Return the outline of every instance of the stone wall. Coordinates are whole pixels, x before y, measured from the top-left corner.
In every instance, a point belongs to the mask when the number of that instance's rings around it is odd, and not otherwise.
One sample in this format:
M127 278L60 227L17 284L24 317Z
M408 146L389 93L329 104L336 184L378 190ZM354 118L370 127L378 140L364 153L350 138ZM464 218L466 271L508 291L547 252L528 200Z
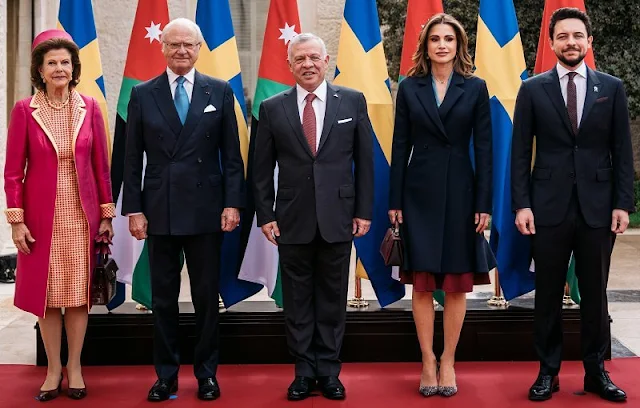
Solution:
M634 166L636 178L640 178L640 118L639 118L631 122L631 130L633 150L634 154L633 153L634 161Z

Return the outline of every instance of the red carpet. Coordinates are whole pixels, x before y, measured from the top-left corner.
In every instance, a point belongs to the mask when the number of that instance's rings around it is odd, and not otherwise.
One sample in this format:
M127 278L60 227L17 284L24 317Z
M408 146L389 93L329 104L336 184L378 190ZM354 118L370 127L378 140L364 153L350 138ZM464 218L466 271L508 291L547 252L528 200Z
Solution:
M448 399L438 396L425 399L417 393L420 363L391 363L345 364L341 377L347 389L347 399L341 402L329 401L318 395L301 402L287 402L286 391L293 374L293 366L277 365L220 366L218 377L222 392L222 398L214 402L200 402L195 395L197 387L190 365L181 367L180 387L177 398L163 403L148 403L145 395L155 379L154 368L147 366L112 367L84 367L84 374L88 389L87 399L80 401L71 400L64 394L44 405L34 399L46 371L44 367L9 365L0 365L0 408L49 407L127 408L132 407L231 407L235 408L254 407L293 407L298 408L321 407L397 407L406 408L430 406L440 408L460 407L469 408L499 408L536 407L553 408L576 406L582 408L616 406L593 395L574 395L582 390L582 367L580 362L565 362L561 374L561 392L554 394L553 399L542 404L529 402L526 397L528 388L537 372L537 363L526 362L498 363L489 362L456 364L459 394ZM625 358L608 362L607 367L614 381L630 394L626 407L640 407L640 358Z

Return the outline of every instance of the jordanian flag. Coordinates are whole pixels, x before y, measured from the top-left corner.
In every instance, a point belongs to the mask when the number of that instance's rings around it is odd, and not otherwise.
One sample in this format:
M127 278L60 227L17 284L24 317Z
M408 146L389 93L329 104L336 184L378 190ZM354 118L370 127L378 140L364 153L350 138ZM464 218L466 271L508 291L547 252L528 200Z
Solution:
M111 177L114 201L116 201L116 213L120 215L122 203L121 195L125 155L127 110L132 88L136 85L160 75L166 68L166 61L161 51L160 35L163 28L169 21L169 14L166 0L139 0L131 35L123 78L118 101L112 158ZM118 281L132 285L132 296L133 300L151 309L151 292L150 273L146 241L138 241L129 234L128 217L116 217L113 221L115 234L113 246L113 257L119 267ZM111 308L116 307L124 301L123 296L118 304L111 304Z
M406 77L408 71L413 65L412 58L417 49L419 35L423 27L430 18L434 15L443 12L442 0L408 0L407 11L400 64L399 83Z
M248 182L252 186L252 163L259 117L259 107L263 100L292 87L295 83L287 62L287 47L292 38L300 32L300 25L297 4L296 0L271 1L267 20L255 94L252 107L252 116L249 155ZM275 302L277 306L282 307L282 292L277 248L266 239L257 225L254 217L253 226L250 233L246 251L239 275L240 279L264 285ZM247 189L247 199L253 201L253 190ZM277 168L274 182L277 189Z

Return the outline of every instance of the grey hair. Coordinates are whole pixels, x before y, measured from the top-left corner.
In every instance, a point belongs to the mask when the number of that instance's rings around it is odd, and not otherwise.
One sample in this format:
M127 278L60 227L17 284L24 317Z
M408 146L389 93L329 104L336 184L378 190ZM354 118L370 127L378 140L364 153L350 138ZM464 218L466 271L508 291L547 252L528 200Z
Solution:
M290 62L292 58L292 49L294 45L301 44L310 41L314 41L318 42L321 47L322 55L320 56L324 59L326 57L327 53L325 42L319 37L314 34L310 33L302 33L297 35L289 42L288 46L288 50L287 55Z
M163 49L164 47L164 36L174 28L179 27L190 29L195 35L198 43L202 43L204 40L202 32L200 28L196 23L189 19L185 18L177 18L172 20L163 28L161 36L161 41L163 41Z

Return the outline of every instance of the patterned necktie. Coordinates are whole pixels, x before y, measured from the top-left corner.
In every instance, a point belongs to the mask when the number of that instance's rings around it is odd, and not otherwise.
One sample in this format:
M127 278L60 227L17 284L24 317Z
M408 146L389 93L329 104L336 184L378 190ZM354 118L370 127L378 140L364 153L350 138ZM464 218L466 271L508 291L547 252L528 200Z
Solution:
M308 143L313 155L316 156L316 119L315 112L312 105L313 100L316 98L316 94L310 93L305 97L306 103L303 112L303 130Z
M578 74L575 72L571 72L567 74L568 78L567 89L567 110L574 134L574 135L578 135L578 128L577 105L577 96L576 85L574 81L574 77Z
M179 76L176 80L177 84L176 91L175 89L174 103L181 122L184 125L187 115L189 108L189 102L187 94L185 89L183 85L186 79L184 76Z

